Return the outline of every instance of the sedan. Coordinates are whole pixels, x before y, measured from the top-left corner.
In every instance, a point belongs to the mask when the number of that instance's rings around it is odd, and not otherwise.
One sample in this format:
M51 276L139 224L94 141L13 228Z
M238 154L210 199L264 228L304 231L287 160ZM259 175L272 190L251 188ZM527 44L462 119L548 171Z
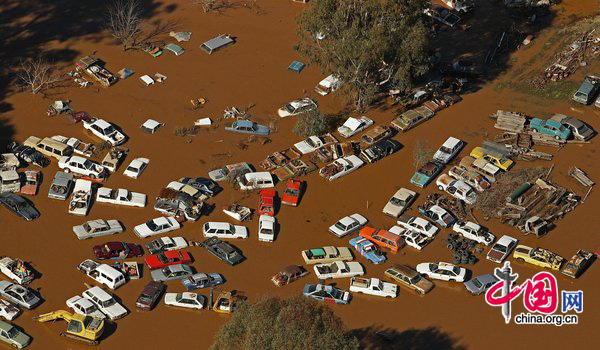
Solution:
M296 100L290 102L278 109L278 115L283 118L300 114L317 108L316 102L309 98L304 98Z
M187 241L182 237L161 237L146 244L146 248L150 254L155 254L160 253L164 251L168 251L182 249L188 247Z
M40 214L34 206L29 201L18 195L13 193L4 193L0 195L0 202L8 209L13 212L27 221L31 221L38 218Z
M58 163L59 168L64 170L66 173L71 172L92 178L102 178L106 173L106 169L99 164L83 157L79 156L63 156Z
M445 228L451 227L456 221L453 215L447 210L437 205L433 205L428 208L421 207L420 205L418 209L419 213L435 223Z
M333 225L329 227L329 232L340 238L344 236L357 231L367 224L368 220L360 214L356 213L349 216L347 216L339 220Z
M31 342L31 337L22 332L14 326L8 322L0 321L0 340L16 348L21 349L27 347Z
M208 197L212 197L222 191L222 188L217 184L213 180L201 177L191 178L183 177L178 180L182 183L193 187L200 191L203 194Z
M415 199L417 195L414 191L409 190L405 188L401 188L395 192L383 209L383 213L396 218L404 212L412 203Z
M141 175L148 165L149 163L149 159L147 158L135 158L127 167L124 172L124 175L130 177L134 179L136 179Z
M439 232L439 228L432 224L428 221L424 219L419 217L401 216L397 222L399 226L400 225L406 229L419 232L429 237L433 237Z
M348 138L366 129L371 126L374 122L366 116L363 116L358 118L349 117L344 124L337 129L338 133L344 138Z
M172 265L181 264L186 264L191 263L192 260L190 255L188 252L180 250L176 250L172 251L168 251L146 257L145 260L146 265L151 269L156 269L161 268Z
M117 130L114 125L102 119L96 118L92 118L89 120L83 120L83 124L84 128L89 130L95 135L104 141L108 142L113 146L119 145L125 142L126 138L124 134Z
M182 283L187 290L189 291L197 289L206 288L216 286L224 283L224 278L220 274L216 273L197 273L187 278L182 279Z
M443 262L437 263L421 263L416 266L416 270L424 276L436 279L448 281L464 282L467 270L463 268L449 263Z
M70 308L76 313L87 316L91 316L100 319L104 319L106 318L105 314L100 311L94 303L89 300L78 295L66 300L66 305Z
M179 229L181 226L174 217L159 217L158 218L152 219L143 224L138 225L134 227L134 232L138 237L142 238L146 238L155 235L166 233L175 230Z
M207 297L203 296L196 293L186 292L181 293L166 293L164 299L165 304L167 305L200 310L204 308L207 303Z
M21 306L27 309L32 309L41 303L41 299L36 295L28 288L12 282L3 280L4 281L0 281L0 295L8 300Z
M115 220L108 220L98 219L85 222L84 224L73 227L73 231L79 240L110 235L118 233L123 232L123 228L119 221Z
M487 253L486 257L487 259L496 263L502 263L506 257L510 254L517 244L518 240L512 237L505 235L503 235L491 248L489 252Z
M360 276L364 274L364 269L362 265L357 262L352 262L336 261L331 263L325 264L317 264L313 267L316 275L319 280L333 278L342 278Z
M0 317L10 321L16 318L21 312L21 310L7 301L0 299Z
M314 299L318 301L323 301L328 303L343 304L348 304L350 300L350 292L344 291L329 285L315 284L305 284L303 291L303 295L310 298Z
M401 236L404 240L405 244L414 248L421 251L424 247L430 243L432 239L423 233L411 230L403 229L398 226L394 226L388 231Z
M281 204L293 206L297 206L304 186L304 181L299 180L292 178L287 180L286 188L282 196L281 200Z
M136 307L148 311L152 310L156 305L161 295L166 289L166 285L160 282L150 281L144 288L138 297L136 301Z
M163 281L176 280L186 278L192 275L193 273L191 269L188 265L182 264L178 264L176 265L172 265L165 267L161 269L154 270L151 272L151 276L154 281Z
M144 207L146 204L146 200L147 196L141 193L131 192L125 189L113 189L102 187L97 190L96 202L109 203L118 205L138 207Z
M453 230L460 234L464 237L478 242L487 245L491 244L494 240L495 236L486 229L478 224L469 221L465 222L460 221L453 224Z
M143 255L143 249L140 245L132 243L120 242L108 242L101 245L97 245L93 247L94 254L98 260L107 260L105 259L119 260L141 256Z
M465 287L471 294L475 295L479 295L485 292L500 280L495 276L491 274L485 274L476 277L464 283Z
M203 235L206 237L229 238L248 238L248 230L245 226L233 225L228 223L222 222L208 222L203 225Z

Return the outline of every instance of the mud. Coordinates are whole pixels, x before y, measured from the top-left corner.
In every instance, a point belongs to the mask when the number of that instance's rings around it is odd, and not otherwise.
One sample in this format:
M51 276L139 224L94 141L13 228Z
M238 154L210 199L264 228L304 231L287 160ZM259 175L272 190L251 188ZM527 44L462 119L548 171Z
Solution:
M105 34L99 42L85 36L47 43L44 49L67 47L84 55L94 52L114 74L125 66L134 69L135 75L109 88L63 88L47 98L17 92L4 100L13 108L2 116L15 128L13 138L21 142L30 135L49 136L58 134L96 141L80 124L71 124L63 117L48 118L44 112L52 99L71 98L74 107L114 122L129 136L126 164L135 157L148 157L151 164L138 181L122 176L123 167L105 183L106 187L127 189L148 194L149 205L144 209L116 207L95 203L86 219L67 214L67 202L48 199L46 194L57 167L55 159L45 170L39 196L31 198L42 214L38 220L27 223L0 207L2 242L0 254L28 260L42 276L31 284L46 301L34 311L27 311L14 322L34 338L31 349L84 349L88 347L58 336L67 326L62 322L37 324L31 316L66 307L65 300L84 291L93 282L75 269L82 260L93 257L92 246L108 239L77 240L70 227L94 218L120 219L127 231L110 239L144 243L131 232L134 226L159 215L151 207L162 186L182 176L203 176L214 167L243 160L257 165L266 155L286 148L300 139L291 133L294 117L283 119L274 116L277 108L292 99L307 95L316 99L324 113L338 114L342 106L339 96L319 96L311 90L326 73L308 65L300 75L287 71L290 61L300 59L292 48L295 38L294 16L303 6L289 1L260 1L260 10L240 8L226 11L223 15L207 15L186 0L158 4L158 20L178 19L180 31L192 31L192 41L179 44L187 50L179 58L168 52L157 58L142 52L123 52ZM327 227L341 217L356 212L366 215L373 227L388 228L395 222L380 211L397 187L410 187L409 180L413 173L412 150L416 140L427 140L434 149L452 134L468 143L461 156L495 133L488 115L499 108L546 116L556 112L576 116L600 131L599 113L593 106L583 107L564 102L542 100L504 90L499 92L489 83L477 91L464 96L464 100L415 129L395 137L405 147L396 154L331 183L314 174L305 178L309 184L298 208L281 207L276 217L282 228L273 244L257 242L257 219L248 223L250 239L234 241L248 259L236 267L229 267L201 248L190 248L197 272L219 272L227 279L224 288L244 290L251 299L264 295L292 296L301 293L303 283L317 283L314 274L281 289L272 284L269 278L285 265L302 263L300 250L326 245L347 246L348 238L338 239L327 232ZM450 349L461 347L472 349L513 347L535 349L556 349L589 346L598 321L600 274L596 263L577 281L556 273L560 289L585 291L584 313L579 314L579 325L549 326L505 325L499 309L488 307L483 298L470 296L461 284L438 282L430 294L422 298L402 288L398 298L390 301L357 294L350 305L333 307L351 329L391 329L405 336L407 329L417 330L410 339L415 348ZM217 329L229 317L208 311L195 312L170 308L161 303L151 313L135 309L135 300L150 276L145 269L143 279L131 281L114 293L132 313L110 326L98 349L126 349L132 346L208 348ZM483 223L498 237L508 233L529 246L543 246L569 259L578 249L597 250L600 198L594 190L586 202L565 217L547 237L536 239L493 221ZM190 126L197 118L208 117L219 122L225 107L254 105L248 112L259 122L268 123L274 119L279 131L271 135L271 144L250 143L245 151L236 146L247 137L223 131L224 120L218 128L202 130L194 137L176 137L172 131L178 126ZM570 145L561 150L540 149L555 154L553 180L583 195L585 190L565 175L572 164L586 171L592 179L600 179L598 145L595 139L588 145ZM451 261L451 255L442 242L449 230L444 230L437 239L420 253L407 247L379 267L357 258L366 268L367 276L382 277L384 268L394 262L412 265L426 261ZM201 224L206 221L227 221L228 217L219 210L233 201L256 208L258 195L245 196L225 184L225 190L211 201L218 208L212 215L171 234L201 241ZM238 37L235 44L210 56L198 48L201 43L222 32ZM561 4L559 16L586 15L597 8L596 1L572 1ZM149 117L167 124L156 135L142 133L138 127ZM376 109L365 113L379 124L388 124L394 115L391 110ZM144 87L138 77L159 72L169 77L165 83ZM490 273L496 265L484 260L469 268L474 275ZM540 271L535 267L513 263L522 280ZM191 111L190 98L203 97L209 101L201 110ZM430 184L408 213L414 215L426 193L437 190ZM418 330L436 327L444 336L438 339ZM553 34L551 29L535 39L537 49ZM184 291L180 282L168 282L168 292ZM551 162L518 162L517 166L550 166ZM525 311L519 302L514 302L513 315ZM340 279L338 286L346 290L349 282ZM477 39L476 27L466 35ZM277 189L281 195L285 185L278 184ZM213 156L226 153L232 156Z

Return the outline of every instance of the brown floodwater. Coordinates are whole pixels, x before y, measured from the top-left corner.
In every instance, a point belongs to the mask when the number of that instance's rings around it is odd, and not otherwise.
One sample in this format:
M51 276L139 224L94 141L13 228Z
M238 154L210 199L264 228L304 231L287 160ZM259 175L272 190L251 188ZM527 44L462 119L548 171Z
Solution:
M31 349L83 349L88 347L59 336L67 325L63 322L41 324L32 320L33 315L66 308L65 300L84 291L93 281L75 269L82 260L93 257L92 246L112 239L143 244L149 241L136 238L131 228L159 214L151 208L161 188L183 176L205 176L212 167L242 161L256 165L268 154L291 146L300 139L291 132L295 117L273 118L278 108L288 101L305 95L315 98L325 113L338 113L341 103L339 96L319 96L311 90L326 74L309 65L299 75L286 70L291 61L301 59L293 49L295 30L293 18L303 5L287 1L260 1L260 12L242 8L225 11L224 15L206 14L186 0L165 2L160 9L176 4L174 12L161 12L156 18L179 20L179 30L193 32L191 41L179 44L187 50L181 57L166 52L156 59L143 52L124 52L107 37L97 42L86 36L47 44L46 49L68 47L84 55L95 52L114 73L125 67L134 69L135 75L109 88L63 88L50 98L20 92L5 99L14 109L4 115L15 128L14 139L22 142L28 136L64 135L97 142L80 124L71 124L64 116L49 118L44 112L52 99L69 98L76 110L83 110L117 124L129 137L126 164L135 157L149 157L150 166L137 181L123 176L124 165L104 185L148 194L149 202L145 208L124 208L95 203L85 219L67 214L67 202L49 199L46 194L57 167L55 159L43 172L44 178L39 195L32 198L42 217L28 223L0 207L1 254L29 261L42 276L31 284L46 301L33 311L27 311L13 322L34 338ZM436 115L432 120L396 138L405 148L390 157L331 183L313 173L305 178L309 184L298 208L282 207L276 216L281 228L274 244L257 242L257 218L249 222L250 238L233 242L248 259L235 267L228 266L201 248L190 247L197 272L220 272L227 280L222 288L244 290L251 300L264 295L291 296L300 293L304 283L317 283L314 273L289 286L277 288L269 278L285 265L302 263L300 250L327 245L347 246L348 237L339 240L327 232L327 227L341 217L357 212L367 217L373 227L390 228L395 222L380 211L397 187L415 188L408 183L413 172L412 151L416 140L427 140L433 149L451 135L468 142L461 156L495 133L489 113L502 109L547 116L557 112L576 116L600 131L599 113L592 107L576 106L567 101L558 102L533 98L486 85L476 92L465 95L462 102ZM437 282L434 291L422 298L402 288L397 299L390 300L356 294L350 305L332 307L351 330L372 327L399 331L437 327L455 343L431 345L429 338L416 341L414 347L444 348L461 345L469 349L500 348L558 349L591 346L597 338L593 332L598 323L600 273L596 263L577 281L556 273L560 289L584 291L585 303L577 325L541 326L506 325L499 309L488 306L482 297L473 297L459 284ZM145 270L143 279L130 281L115 292L131 314L111 324L98 349L124 349L136 346L207 348L220 325L229 317L209 311L194 312L167 307L161 302L151 313L135 309L135 300L150 276ZM586 201L565 217L547 237L537 239L492 220L485 223L497 237L508 233L524 244L545 247L569 259L578 249L599 250L598 234L600 198L594 190ZM559 151L547 149L556 156L552 162L518 162L517 167L554 165L552 180L583 195L586 190L567 176L568 167L575 165L586 171L592 179L600 179L598 145L595 139L588 145L569 145ZM243 151L236 145L247 137L223 131L222 111L227 107L249 107L253 118L266 124L275 118L278 128L267 145L252 143ZM407 247L379 267L357 258L365 266L368 277L381 277L389 263L417 264L428 261L451 261L451 255L442 242L449 230L444 229L437 239L420 253ZM207 221L230 221L219 209L233 201L257 208L258 195L244 195L225 184L225 190L209 202L218 208L208 217L184 224L182 229L169 235L202 240L201 225ZM77 241L71 227L96 218L121 220L126 232L112 237ZM220 122L220 128L201 131L194 137L179 138L172 133L176 126L191 126L195 120L204 116ZM237 43L210 56L199 49L199 44L223 32L237 37ZM564 1L560 11L584 16L597 8L597 1ZM153 136L140 131L138 127L149 117L167 124ZM137 78L159 72L169 77L165 83L146 87ZM388 124L393 117L393 111L375 110L365 113L378 124ZM540 269L527 265L512 263L521 280L533 276ZM484 259L469 268L474 275L493 272L494 265ZM201 109L192 111L189 99L204 96L209 102ZM422 196L408 213L413 214L427 193L438 191L432 185L416 191ZM168 292L183 292L180 282L168 282ZM467 35L476 40L481 26L474 25ZM514 302L513 316L524 310L520 302ZM348 280L337 280L338 287L348 289ZM553 34L549 31L536 40L542 42ZM280 195L285 188L283 183L277 186ZM538 42L531 50L543 48Z

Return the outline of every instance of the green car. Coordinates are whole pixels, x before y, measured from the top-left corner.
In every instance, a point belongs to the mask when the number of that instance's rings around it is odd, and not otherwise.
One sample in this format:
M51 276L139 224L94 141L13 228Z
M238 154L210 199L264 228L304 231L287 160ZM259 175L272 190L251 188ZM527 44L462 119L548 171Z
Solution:
M0 320L0 340L19 349L24 348L29 345L31 341L31 337L20 331L14 326L11 324Z

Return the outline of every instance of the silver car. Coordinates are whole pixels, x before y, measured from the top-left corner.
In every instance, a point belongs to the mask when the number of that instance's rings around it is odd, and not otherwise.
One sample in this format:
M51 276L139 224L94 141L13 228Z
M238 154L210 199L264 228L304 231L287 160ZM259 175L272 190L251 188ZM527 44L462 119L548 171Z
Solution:
M464 283L465 287L471 294L475 295L479 295L485 292L494 285L498 281L497 277L491 274L485 274L476 277Z
M36 295L28 288L15 283L8 281L4 280L0 282L0 295L4 297L10 301L15 303L27 309L32 309L41 303L41 299Z
M151 271L151 276L153 280L158 282L162 281L177 280L185 278L193 275L192 269L188 265L182 264L175 264L177 265L172 265L159 269Z
M118 233L123 232L123 228L119 221L115 220L108 220L99 219L88 221L81 225L75 226L73 227L73 231L79 240L87 239L95 237L99 237Z

